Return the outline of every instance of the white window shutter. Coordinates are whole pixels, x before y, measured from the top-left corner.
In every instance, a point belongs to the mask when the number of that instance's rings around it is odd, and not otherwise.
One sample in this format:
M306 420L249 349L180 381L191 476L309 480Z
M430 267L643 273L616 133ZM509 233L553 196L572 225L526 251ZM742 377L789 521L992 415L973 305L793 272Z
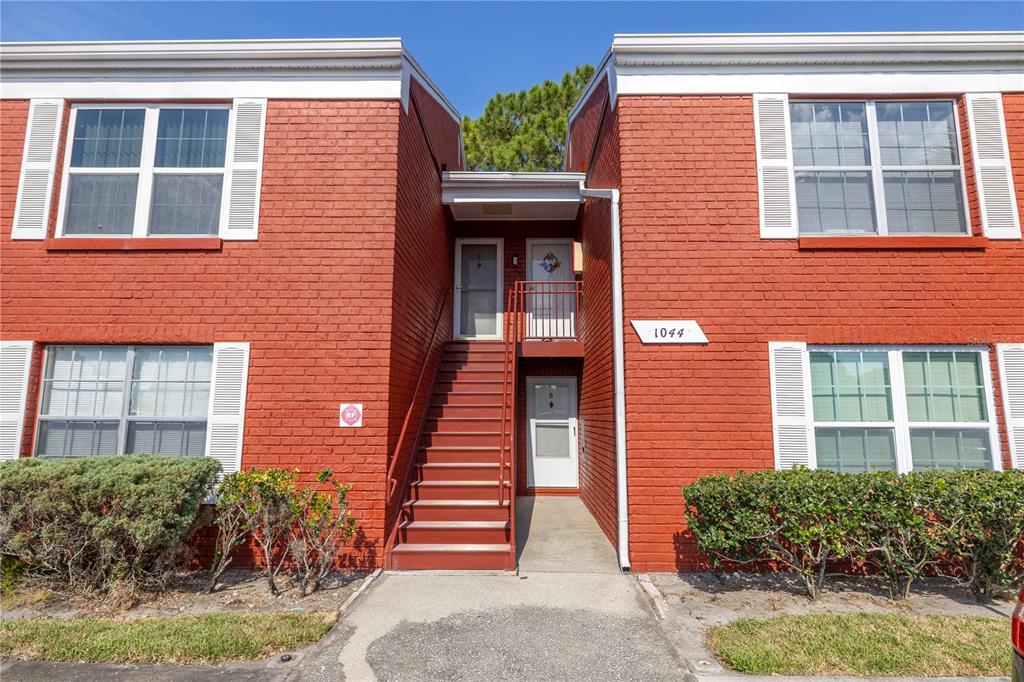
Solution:
M1022 233L1013 180L1001 97L1001 93L968 93L966 98L972 153L984 234L991 239L1021 239Z
M757 157L760 216L760 237L768 239L785 239L798 237L794 179L791 144L788 95L782 94L755 94L753 98L754 108L756 153Z
M33 99L30 103L23 154L23 159L12 230L12 239L45 239L51 202L64 103L62 99Z
M249 343L214 343L214 349L206 444L206 455L220 461L223 474L238 472L241 462L249 355Z
M258 226L267 99L235 99L232 111L232 124L229 136L230 140L228 154L230 165L226 179L226 200L223 207L221 237L226 240L256 240L258 235Z
M769 354L775 459L776 469L790 469L800 466L816 468L811 397L809 356L805 342L770 342Z
M0 460L18 459L22 437L30 368L32 359L33 341L1 341L0 346Z
M1016 344L997 344L1000 378L1011 458L1011 466L1024 470L1024 343Z

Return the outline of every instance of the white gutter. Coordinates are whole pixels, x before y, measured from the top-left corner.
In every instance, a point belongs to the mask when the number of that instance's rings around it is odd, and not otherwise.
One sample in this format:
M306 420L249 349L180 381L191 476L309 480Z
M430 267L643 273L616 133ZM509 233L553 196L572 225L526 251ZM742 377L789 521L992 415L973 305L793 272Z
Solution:
M628 497L625 399L624 388L624 334L623 293L621 257L620 194L618 189L589 189L580 181L581 196L611 200L611 288L613 323L613 391L615 422L616 477L618 558L621 569L626 572L630 570L629 547Z

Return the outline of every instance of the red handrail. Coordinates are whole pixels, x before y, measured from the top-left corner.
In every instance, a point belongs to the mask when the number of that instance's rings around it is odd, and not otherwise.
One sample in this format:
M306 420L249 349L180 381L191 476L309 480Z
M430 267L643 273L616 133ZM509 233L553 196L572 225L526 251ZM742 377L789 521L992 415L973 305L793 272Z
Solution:
M423 406L412 454L409 458L402 485L398 486L398 481L395 477L395 472L409 428L415 408L432 355L431 349L434 343L441 320L451 294L450 288L445 293L437 313L432 333L427 346L427 351L420 369L415 388L405 415L400 433L390 460L387 475L387 490L385 504L385 515L391 504L396 491L407 487L416 459L415 448L421 436L430 405ZM394 514L394 520L386 547L390 549L393 545L399 524L401 513ZM432 388L438 374L435 370L430 383Z
M498 504L503 505L505 496L505 486L506 450L508 451L509 483L509 516L510 520L509 565L514 567L516 551L516 517L515 510L516 478L515 451L516 433L515 408L518 345L519 303L521 295L521 287L517 281L508 292L504 324L504 352L501 421L499 451Z

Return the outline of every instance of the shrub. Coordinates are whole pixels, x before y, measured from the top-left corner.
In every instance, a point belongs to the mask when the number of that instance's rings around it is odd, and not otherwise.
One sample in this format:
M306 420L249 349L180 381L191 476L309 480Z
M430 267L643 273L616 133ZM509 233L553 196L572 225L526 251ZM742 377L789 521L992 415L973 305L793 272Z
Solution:
M739 473L734 477L723 474L703 478L684 488L689 526L697 541L698 548L707 554L713 564L719 564L724 560L743 564L768 561L778 562L798 573L810 598L816 598L824 583L827 561L847 555L848 547L844 540L859 524L856 494L841 475L800 469L786 472L761 471L750 474Z
M782 472L766 471L732 476L720 474L703 478L684 488L686 518L699 548L714 566L726 561L744 564L773 561L798 573L812 599L824 585L826 562L844 557L873 566L887 583L893 598L906 598L914 581L927 573L950 572L982 596L994 587L1020 579L1024 572L1020 559L1024 538L1024 473L1017 471L925 471L902 475L891 472L847 474L802 469Z
M329 493L313 488L299 488L296 484L295 472L281 469L252 470L242 471L226 476L216 489L218 534L213 567L208 591L215 591L219 578L230 563L233 550L252 537L261 550L265 574L272 594L279 593L275 578L289 561L294 569L301 596L316 591L334 565L340 550L354 535L356 523L349 513L347 498L350 486L338 483L329 469L318 473L317 482L321 487L329 487Z
M264 571L271 593L277 595L276 577L288 559L287 547L282 545L291 532L293 525L298 521L300 511L297 496L295 472L282 469L253 469L239 472L230 477L235 504L247 530L260 547L263 557Z
M317 484L330 486L330 492L322 492L314 488L302 489L298 494L298 517L289 547L295 566L301 596L316 591L333 566L339 551L351 538L355 531L355 519L349 515L347 497L351 486L338 483L333 479L333 472L329 469L318 473Z
M970 588L977 597L989 596L994 588L1012 583L1024 575L1024 567L1021 563L1024 549L1024 471L1014 470L1001 473L986 471L966 471L948 475L949 482L939 486L935 492L937 509L941 512L946 530L947 560L943 567L953 569L952 575Z
M947 548L948 535L941 516L935 513L936 494L946 479L946 472L925 472L901 476L894 472L846 475L847 484L860 489L858 503L861 522L846 540L851 555L875 568L885 581L893 598L902 599L908 597L912 583L938 564Z
M174 567L195 524L202 499L210 492L220 467L218 461L203 457L130 456L53 459L25 458L0 464L0 528L4 528L0 553L23 562L28 572L58 580L71 587L108 592L117 584L132 588L162 585Z

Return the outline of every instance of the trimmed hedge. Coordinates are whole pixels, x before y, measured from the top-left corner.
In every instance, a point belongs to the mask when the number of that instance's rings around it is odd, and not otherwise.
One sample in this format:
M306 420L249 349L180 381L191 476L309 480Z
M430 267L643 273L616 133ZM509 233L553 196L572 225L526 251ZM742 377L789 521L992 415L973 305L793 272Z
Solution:
M28 572L64 582L68 587L108 591L118 584L131 588L161 584L180 557L196 522L202 500L211 492L221 465L214 459L205 457L129 456L58 459L25 458L0 464L0 554L21 561Z
M849 474L799 469L791 471L762 471L732 475L719 474L703 478L683 488L689 529L712 565L773 562L799 574L811 599L824 587L828 563L841 558L872 566L886 581L894 598L906 598L915 579L932 572L956 577L980 596L1024 578L1021 556L1024 545L1024 471L923 471L902 475L891 472Z

